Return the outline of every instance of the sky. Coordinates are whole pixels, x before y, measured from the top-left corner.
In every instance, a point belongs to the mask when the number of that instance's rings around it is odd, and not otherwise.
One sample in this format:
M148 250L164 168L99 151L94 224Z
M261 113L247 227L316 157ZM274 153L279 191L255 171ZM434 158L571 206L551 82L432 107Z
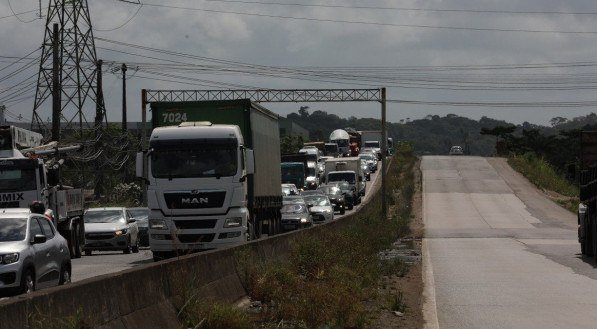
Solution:
M431 1L389 0L180 0L167 2L152 0L89 0L89 7L97 58L103 60L103 86L108 122L122 120L122 64L126 63L127 121L141 121L141 89L162 90L233 89L243 88L288 89L387 88L387 121L394 122L421 119L428 115L455 114L477 120L484 116L518 124L525 122L547 126L552 117L574 118L597 111L597 59L597 2L587 0L435 0ZM56 1L40 0L0 0L0 105L6 105L6 116L9 121L31 122L48 5ZM307 105L310 112L320 110L343 117L381 118L380 104L374 103L263 103L267 108L283 116ZM49 118L51 103L48 99L37 111L40 117ZM88 103L83 112L88 121L93 122L96 106Z

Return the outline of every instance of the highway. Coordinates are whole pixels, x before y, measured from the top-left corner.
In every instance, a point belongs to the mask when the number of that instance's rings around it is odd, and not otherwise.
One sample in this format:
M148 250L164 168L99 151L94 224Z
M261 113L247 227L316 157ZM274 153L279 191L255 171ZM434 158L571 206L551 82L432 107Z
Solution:
M597 265L593 260L581 257L577 234L576 215L565 210L549 200L519 174L513 171L503 159L462 156L424 156L421 166L423 176L423 218L425 226L425 238L423 242L425 298L424 313L428 328L597 328Z
M78 259L72 259L72 281L75 282L89 278L105 274L113 273L129 269L134 267L153 262L153 257L151 251L147 248L142 248L138 253L124 254L121 252L95 252L90 256L83 256ZM346 210L345 215L341 215L337 211L334 218L339 219L356 211L372 196L371 190L380 188L381 180L376 177L381 176L379 170L371 174L371 181L367 181L367 187L366 194L361 205L356 206L353 210ZM381 162L379 166L381 169Z

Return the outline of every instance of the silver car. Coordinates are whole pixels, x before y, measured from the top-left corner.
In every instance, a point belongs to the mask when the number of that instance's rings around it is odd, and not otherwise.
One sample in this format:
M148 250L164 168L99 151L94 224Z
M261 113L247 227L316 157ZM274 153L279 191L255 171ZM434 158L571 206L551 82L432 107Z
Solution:
M57 231L51 221L42 215L30 212L30 209L0 209L0 296L24 293L29 293L42 288L69 283L71 279L71 261L67 242Z
M314 223L317 224L330 222L334 219L334 215L333 206L328 197L322 193L323 194L319 194L305 195L303 196L311 214Z
M312 226L313 222L311 214L310 214L306 203L302 196L283 196L283 205L281 209L281 222L283 230L288 231L306 227Z
M86 243L84 247L84 251L87 256L91 255L93 250L108 251L123 251L126 255L132 251L136 254L139 250L139 230L135 219L125 207L108 207L106 208L91 208L86 211L84 216L85 224L85 233Z

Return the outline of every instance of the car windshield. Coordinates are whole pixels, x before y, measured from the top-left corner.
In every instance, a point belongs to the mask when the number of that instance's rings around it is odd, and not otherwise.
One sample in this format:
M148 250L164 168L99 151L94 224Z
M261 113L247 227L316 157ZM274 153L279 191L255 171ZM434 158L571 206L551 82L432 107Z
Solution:
M325 187L320 187L320 189L323 193L328 194L337 194L339 192L339 188L332 186L327 186Z
M101 211L89 211L84 215L84 219L85 223L115 223L124 222L123 212L119 210L103 210Z
M317 206L330 206L330 204L329 200L326 196L312 195L310 196L305 196L305 202L310 205Z
M304 203L292 203L288 204L284 204L279 212L284 213L301 213L306 212L306 208Z
M133 218L138 222L147 222L148 220L149 213L149 209L129 209L129 211Z
M349 183L345 181L341 181L340 183L339 181L338 187L342 190L349 190L350 188Z
M0 242L8 242L21 241L25 239L26 235L26 227L27 221L22 218L2 218L0 221Z

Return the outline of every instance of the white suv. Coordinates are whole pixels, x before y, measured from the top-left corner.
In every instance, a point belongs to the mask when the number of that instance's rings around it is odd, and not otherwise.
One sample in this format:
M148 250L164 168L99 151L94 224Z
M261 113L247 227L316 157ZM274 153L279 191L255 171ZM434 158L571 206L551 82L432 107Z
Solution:
M25 208L0 209L0 295L11 295L23 293L29 293L42 288L71 282L71 261L67 242L58 232L50 220L42 215L34 213Z

